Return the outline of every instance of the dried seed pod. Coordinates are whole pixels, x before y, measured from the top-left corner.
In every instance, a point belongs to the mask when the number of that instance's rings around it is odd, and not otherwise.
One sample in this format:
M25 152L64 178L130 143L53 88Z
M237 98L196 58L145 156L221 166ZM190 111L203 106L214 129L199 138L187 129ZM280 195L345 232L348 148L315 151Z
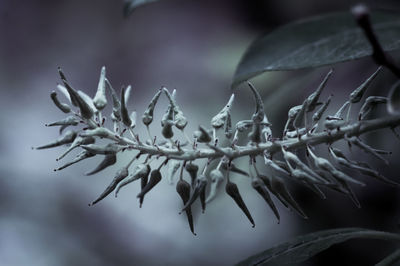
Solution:
M303 180L303 184L307 187L318 196L322 199L326 199L326 196L317 185L306 179L307 180Z
M255 224L253 219L250 213L241 196L237 186L236 184L229 181L229 178L225 188L227 194L235 201L238 206L243 212L251 223L253 228L254 226L255 228Z
M369 164L368 164L364 162L359 162L350 160L346 157L342 151L338 149L333 147L329 147L329 149L335 156L340 157L344 159L350 163L353 164L361 166L365 168L370 168Z
M65 87L69 93L72 104L79 107L82 117L88 119L92 118L93 114L93 110L92 109L87 103L79 94L75 89L73 89L63 77L65 78L65 77L62 73L60 68L59 72Z
M80 90L77 91L79 95L82 99L90 108L93 114L97 114L98 112L97 108L95 106L91 97L84 92Z
M376 96L369 96L365 101L360 110L358 117L359 120L363 120L378 104L385 104L387 103L387 99L386 97Z
M58 100L57 95L58 94L54 91L52 91L50 95L53 102L61 111L65 113L69 113L71 110L70 106L68 104L62 103Z
M270 124L266 115L264 115L264 118L262 124L260 125L261 127L261 133L263 137L264 137L266 142L269 141L272 137L272 131L270 127L270 125L266 125L266 124Z
M180 166L180 162L177 160L169 160L168 165L167 175L167 179L169 184L173 184L173 180L174 176L178 170Z
M121 121L121 103L117 95L117 94L114 89L111 85L111 84L107 78L105 80L108 88L109 88L110 91L112 96L113 105L113 109L112 114L117 121Z
M193 188L195 186L195 182L197 177L198 169L199 169L198 165L197 165L193 163L189 163L185 165L185 170L190 174L191 180L191 184Z
M331 148L329 148L330 153L337 164L345 166L351 169L357 170L361 173L365 175L367 175L390 185L397 186L399 186L399 184L387 178L379 173L379 172L366 167L361 166L355 162L349 161L346 157L342 156L338 156L336 152Z
M103 199L111 193L117 187L118 183L128 176L129 172L127 167L124 167L117 171L112 181L102 194L95 200L91 203L90 202L89 206L92 206Z
M381 160L387 165L390 163L378 153L371 147L368 145L364 143L358 138L354 136L350 138L346 137L346 140L355 145L365 152L368 153Z
M174 114L174 123L177 128L181 130L182 130L186 127L187 123L188 123L186 118L183 114L183 113L175 101L176 90L173 91L173 93L172 97L168 90L164 87L163 86L163 90L170 102L170 104L172 107Z
M310 154L314 161L315 166L319 169L329 172L332 176L336 178L347 182L351 182L358 185L365 186L365 183L362 182L352 178L344 173L338 170L327 160L321 157L317 157L312 151L309 146L308 148L307 146L307 150L309 154Z
M166 120L162 129L162 133L163 137L167 139L171 139L173 136L174 135L172 127L174 125L173 121L169 120L167 120L167 122Z
M173 136L173 132L172 127L174 124L174 116L173 107L170 103L167 110L167 111L163 116L161 122L161 126L163 127L162 132L163 136L168 139L172 138Z
M199 126L199 131L195 131L193 135L194 135L194 139L195 137L199 143L208 143L212 140L211 135L212 135L212 131L211 130L207 130L205 129L201 126Z
M314 124L318 122L321 118L324 112L325 112L329 105L331 101L332 95L330 95L327 100L327 101L323 103L317 111L313 114L312 119L312 120Z
M65 169L65 168L70 166L85 159L95 156L96 155L88 151L83 151L80 153L71 161L56 169L53 170L55 171L59 171Z
M157 91L157 92L153 97L144 113L142 117L142 120L143 124L147 126L151 124L153 120L153 116L155 107L158 100L162 92L161 88L160 90Z
M255 99L256 107L255 111L252 117L253 123L261 123L263 120L265 115L264 110L264 105L262 99L260 95L253 85L249 82L247 82L249 87L251 90Z
M227 118L227 117L231 110L234 99L234 94L232 94L228 102L220 112L211 119L211 124L213 128L217 129L223 127Z
M253 188L257 191L266 202L269 206L273 212L276 217L278 221L279 224L280 220L280 216L278 211L267 190L264 185L264 184L261 180L257 178L258 179L253 179L253 180L251 184Z
M176 189L177 193L179 194L182 200L184 205L189 201L190 195L190 191L191 189L189 183L182 179L177 182ZM195 235L197 234L195 233L194 232L194 228L192 212L190 207L188 207L186 211L185 210L186 214L190 228L191 232Z
M87 176L95 174L116 163L117 159L117 158L116 154L107 154L98 166L94 169L93 170L86 173L84 174L87 175Z
M199 196L199 195L203 194L203 190L204 190L207 184L207 180L205 176L203 175L199 175L198 179L197 177L197 182L194 188L193 194L192 195L188 202L185 204L181 212L186 210L191 207L191 206L194 202ZM204 203L202 199L202 207L204 213L205 206L205 202ZM205 199L203 200L205 201Z
M338 182L341 184L342 188L343 189L345 194L349 196L349 197L357 208L361 208L361 205L356 195L352 189L346 181L342 181L342 180Z
M233 134L232 126L231 115L229 111L228 113L225 120L224 134L227 139L231 139L231 138Z
M264 184L267 188L285 207L289 209L289 205L276 191L272 189L270 178L264 175L258 174L257 177L261 179Z
M70 92L69 91L66 87L67 86L58 85L57 88L69 99L72 104L73 105L78 107L79 106L75 98L71 96ZM60 77L64 84L65 85L64 81L66 81L67 80L65 75L60 67L58 67L58 72L60 76Z
M256 123L253 123L252 130L248 135L249 139L253 142L256 143L260 143L261 141L261 128L260 124Z
M224 178L223 174L222 173L219 169L213 169L210 173L211 184L210 189L206 202L207 203L211 202L216 196L217 191L221 183L223 182Z
M249 174L247 172L237 167L231 162L230 166L229 167L229 171L232 172L240 174L244 176L247 176L248 178ZM224 170L228 170L228 162L222 162L222 164L221 165Z
M147 168L149 171L145 172L148 174L144 175L141 175L141 190L143 190L147 184L148 182L150 170L150 168L147 164L146 170ZM144 197L140 197L139 200L139 207L141 208L143 203Z
M139 197L140 202L143 202L143 199L146 193L147 193L155 186L161 181L162 177L160 171L161 170L156 169L154 170L152 170L150 174L150 180L137 196L138 199Z
M115 196L116 198L118 194L120 189L130 183L139 179L148 178L148 176L150 173L151 169L149 165L147 164L139 164L135 166L131 174L117 185L115 192Z
M112 139L117 141L119 140L116 136L115 138L115 133L111 132L109 129L102 127L96 127L98 128L85 130L85 131L80 133L79 135L83 137L94 137L107 138Z
M127 100L125 98L125 88L122 88L121 93L121 116L123 124L129 128L131 127L132 123L132 122L129 116L126 104ZM127 90L128 90L130 86L128 86Z
M62 159L63 158L70 152L74 149L80 146L81 145L86 145L95 143L95 138L91 137L85 137L77 136L72 143L68 148L60 157L56 159L57 161Z
M316 91L309 95L307 99L307 107L306 112L311 112L321 103L318 103L318 101L323 89L324 89L326 84L333 72L332 68L327 74L324 79L320 84Z
M275 176L271 176L270 182L271 186L271 191L275 191L281 198L283 200L290 206L301 216L306 219L308 218L307 216L294 199L289 192L284 182L279 178Z
M107 103L106 94L105 89L106 91L106 81L105 83L106 69L104 65L101 69L101 71L98 86L97 91L93 100L93 102L96 108L100 111L104 109Z
M380 65L377 70L366 80L356 89L351 93L349 99L351 103L358 103L361 99L366 90L369 86L370 84L375 78L382 68Z
M311 169L298 158L298 156L282 148L282 152L285 160L291 172L291 174L297 178L300 178L300 180L307 179L313 182L318 183L326 183L326 182L323 178L318 175ZM290 165L290 161L296 165L296 169L292 169L294 168Z
M237 131L242 132L247 130L252 126L253 122L252 120L244 120L237 122L237 123L235 127Z
M123 147L113 143L109 143L108 145L102 146L93 144L85 145L81 145L82 148L92 153L97 154L115 154L123 149Z
M53 126L75 126L79 124L79 119L74 116L69 116L59 121L54 122L52 123L46 124L44 125L48 127Z
M72 143L76 137L77 135L78 134L74 131L70 130L71 131L67 131L64 135L60 137L56 140L50 143L40 146L36 147L35 149L39 150L40 149L44 149L56 147L66 144Z
M178 129L183 130L186 126L188 122L186 117L184 116L182 111L180 110L178 106L176 106L174 110L178 110L175 113L174 120L174 124Z
M132 121L131 126L131 128L134 128L136 125L137 114L136 111L132 111L130 117L131 123Z
M265 156L264 155L264 160L265 164L271 168L274 171L280 174L288 175L290 171L290 170L287 165L283 162L278 161L274 161L270 159L269 159Z
M207 182L208 184L207 179L204 175L200 175L197 181L197 182L201 187L199 191L200 200L202 208L202 213L204 213L206 208L206 192Z
M342 105L341 109L340 107L339 109L333 117L334 118L338 119L342 119L344 117L342 117L346 109L350 106L350 102L348 101L347 101ZM328 120L330 118L332 118L328 116Z
M307 99L303 101L303 105L302 103L300 110L297 113L295 118L294 118L292 126L296 129L302 127L303 122L305 122L304 120L306 116L307 104Z
M302 109L302 105L297 105L299 106L295 106L289 109L288 114L288 118L285 125L284 130L284 135L287 131L291 131L295 129L293 126L294 121L297 115L300 111Z

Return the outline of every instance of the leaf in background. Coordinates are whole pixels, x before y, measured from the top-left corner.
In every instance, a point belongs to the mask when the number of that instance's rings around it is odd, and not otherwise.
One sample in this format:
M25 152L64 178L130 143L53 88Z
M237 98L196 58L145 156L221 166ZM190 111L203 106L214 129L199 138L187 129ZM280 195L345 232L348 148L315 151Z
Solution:
M143 5L158 1L160 0L125 0L124 2L123 13L125 17L129 16L135 9Z
M389 92L388 98L387 109L389 113L394 115L399 114L400 114L400 81L397 81L392 87Z
M296 264L304 261L335 244L341 243L354 238L364 238L390 240L400 240L400 235L398 234L386 232L370 230L361 228L342 228L338 229L326 230L313 233L298 237L293 240L279 245L252 256L243 261L240 262L236 265L263 265L268 266L277 265L281 266L290 265L292 266Z
M400 260L400 249L398 249L386 257L374 266L387 266L396 265L393 263L399 262Z
M304 68L321 66L360 58L372 55L372 49L369 43L349 12L336 13L313 17L303 20L298 21L285 25L253 42L242 57L234 76L232 87L236 87L240 83L266 71L283 70L291 70ZM372 12L371 17L373 25L379 40L385 51L391 51L400 48L400 15L391 13L379 12Z

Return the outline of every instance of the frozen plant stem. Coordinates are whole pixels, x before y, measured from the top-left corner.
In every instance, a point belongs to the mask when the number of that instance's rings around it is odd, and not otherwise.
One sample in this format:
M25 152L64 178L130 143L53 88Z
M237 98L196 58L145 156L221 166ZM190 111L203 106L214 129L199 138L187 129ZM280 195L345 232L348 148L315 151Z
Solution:
M212 117L209 128L201 126L193 134L193 139L188 138L183 130L189 122L176 102L176 90L171 93L164 86L156 92L142 117L142 122L146 128L149 139L139 137L133 130L136 126L136 111L129 113L128 101L131 87L123 88L119 98L106 77L106 68L102 67L98 89L94 99L72 88L60 68L59 72L65 87L65 93L72 106L62 103L52 94L54 104L63 112L68 111L74 114L66 119L50 124L52 126L75 127L53 142L37 147L37 149L51 148L70 144L69 148L58 159L63 159L72 149L79 148L83 149L79 155L56 170L59 170L94 156L105 156L99 165L86 175L95 174L115 164L117 160L117 155L127 150L139 151L129 163L117 171L107 188L90 205L96 204L114 191L116 196L122 187L140 179L142 191L137 195L141 207L145 195L149 192L157 189L156 185L162 180L162 167L168 168L168 183L173 184L175 173L181 168L176 190L182 198L190 229L194 234L191 206L196 201L200 201L203 212L210 201L217 197L217 192L222 182L227 181L225 191L234 201L253 225L254 221L237 186L229 175L236 174L248 177L250 185L261 195L279 220L279 214L269 194L276 197L284 206L293 210L304 218L308 218L288 191L285 180L293 180L326 197L319 187L336 190L349 196L359 205L350 185L365 185L336 168L337 161L360 172L392 185L396 183L380 175L377 171L363 167L354 161L347 160L340 150L334 148L331 144L341 140L352 143L360 149L385 161L384 155L389 153L370 147L359 138L362 134L385 128L394 129L400 125L400 115L388 115L372 119L365 119L372 109L371 104L386 104L386 97L370 96L360 104L367 88L379 70L374 73L359 87L352 92L339 111L325 117L323 115L331 101L332 95L321 105L319 98L332 71L330 71L317 89L300 105L290 109L282 138L273 138L270 123L265 113L262 98L254 86L248 82L249 90L255 101L255 110L248 120L239 121L233 127L231 111L235 97L233 93L228 101L219 113ZM151 126L156 105L162 94L168 98L168 107L161 120L162 130L159 134L151 134ZM103 120L107 99L106 94L108 86L113 105L110 115L114 128L108 129ZM313 148L321 144L326 145L335 156L333 162L321 157ZM345 108L351 105L356 108L357 103L361 105L361 119L349 117L350 111L343 119ZM241 158L247 159L251 164L248 172L236 167L233 161ZM303 161L296 155L298 150L307 150L314 160ZM238 132L246 133L244 145L238 145L239 136ZM264 161L268 175L257 165ZM108 144L94 144L97 139L107 140ZM139 161L143 154L146 160L137 163L130 169L134 161ZM210 163L214 160L219 163L214 169ZM307 121L312 121L313 129L309 130ZM177 129L184 134L174 134ZM226 141L217 141L224 136ZM252 167L256 172L255 176L251 172ZM183 177L183 168L187 171ZM151 166L154 161L157 167ZM183 178L190 179L187 183ZM284 160L278 158L283 156Z

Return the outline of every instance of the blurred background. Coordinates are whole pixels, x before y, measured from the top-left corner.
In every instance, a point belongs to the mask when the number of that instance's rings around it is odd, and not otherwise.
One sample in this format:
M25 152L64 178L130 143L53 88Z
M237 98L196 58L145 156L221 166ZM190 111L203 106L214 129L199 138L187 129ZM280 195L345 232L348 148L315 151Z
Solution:
M345 0L327 1L310 0L302 1L222 0L218 1L170 0L139 8L128 18L122 18L123 1L99 0L71 1L29 0L0 0L0 124L0 265L231 265L249 256L296 236L317 230L352 226L397 232L400 219L398 189L362 176L355 176L368 184L365 188L355 189L363 208L357 209L347 197L327 190L327 200L322 200L305 188L289 184L295 196L310 218L305 220L280 206L281 223L277 224L275 217L263 201L251 188L249 180L233 176L256 222L254 229L230 198L223 192L208 207L203 215L196 203L194 212L196 237L191 234L185 216L178 214L182 204L174 188L163 181L146 196L143 207L139 208L136 197L140 185L135 183L122 190L118 198L111 195L93 207L86 205L100 194L109 183L118 165L93 176L83 174L97 165L100 159L92 158L59 172L52 171L63 163L55 161L64 148L40 151L30 149L58 137L58 129L45 128L43 124L65 118L51 103L49 95L59 81L57 66L62 67L72 85L91 95L95 94L101 66L107 66L107 76L116 88L130 84L134 87L128 108L137 110L140 117L152 96L162 86L177 90L177 100L189 120L188 134L200 124L207 125L209 119L223 107L231 94L230 83L241 56L250 43L257 37L291 21L313 15L348 9L358 1ZM329 68L267 73L253 80L265 100L265 108L276 136L281 134L289 107L300 104L318 85ZM394 244L377 240L353 240L322 253L303 265L372 265L394 250ZM376 66L369 57L358 61L335 65L335 72L322 97L334 94L332 112L342 104L344 97L375 71ZM349 156L368 162L389 177L399 181L400 166L398 162L400 142L387 129L364 137L373 146L393 150L389 168L354 149ZM242 85L236 92L233 121L250 117L253 110L253 99L246 87ZM385 96L396 78L385 69L376 80L369 93ZM394 1L366 1L371 7L400 12L400 3ZM163 98L155 110L159 118L165 110L166 102ZM123 153L118 159L120 164L129 160L130 153ZM160 128L156 124L151 130L156 135ZM386 112L382 107L375 115Z

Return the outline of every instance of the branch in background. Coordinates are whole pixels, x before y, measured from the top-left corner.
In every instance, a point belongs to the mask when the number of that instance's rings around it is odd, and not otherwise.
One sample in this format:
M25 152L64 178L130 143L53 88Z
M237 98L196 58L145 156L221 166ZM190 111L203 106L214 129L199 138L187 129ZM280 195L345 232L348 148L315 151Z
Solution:
M378 65L382 65L388 68L394 74L400 79L400 69L395 63L392 57L386 53L384 51L372 27L370 19L370 14L369 9L365 4L360 4L355 6L351 10L352 13L361 29L362 29L366 36L373 49L372 57Z

